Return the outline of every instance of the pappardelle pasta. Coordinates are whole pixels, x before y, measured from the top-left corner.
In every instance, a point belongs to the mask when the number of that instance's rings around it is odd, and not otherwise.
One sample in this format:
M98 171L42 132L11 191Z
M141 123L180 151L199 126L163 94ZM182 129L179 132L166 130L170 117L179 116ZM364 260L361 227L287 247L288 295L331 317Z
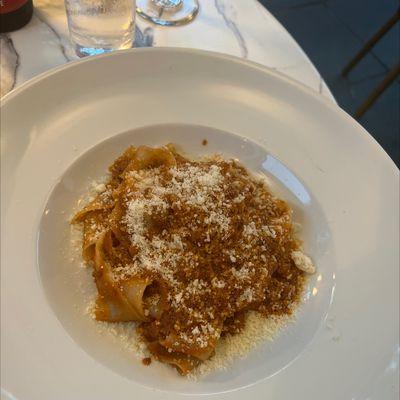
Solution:
M213 157L197 161L186 158L171 145L158 148L130 147L109 167L110 176L95 198L73 217L72 223L83 225L83 259L92 266L98 293L95 309L95 318L104 322L137 321L139 331L153 357L159 361L173 365L183 375L187 374L203 361L213 356L218 340L225 335L233 335L243 329L247 312L256 311L265 316L290 314L298 302L305 280L305 273L315 271L312 262L302 251L293 231L291 210L286 203L273 195L263 179L251 175L238 161Z

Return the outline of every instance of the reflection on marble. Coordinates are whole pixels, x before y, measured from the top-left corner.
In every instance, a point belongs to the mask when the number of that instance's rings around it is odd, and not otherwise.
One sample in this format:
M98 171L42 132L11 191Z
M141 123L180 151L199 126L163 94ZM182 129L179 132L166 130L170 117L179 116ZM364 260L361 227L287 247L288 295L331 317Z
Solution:
M185 26L168 28L152 25L137 17L135 47L161 46L195 48L224 53L248 59L269 67L301 82L334 101L333 97L320 75L299 46L277 20L256 0L202 0L200 13L193 22ZM2 53L0 69L1 81L1 96L25 81L56 66L78 59L70 42L63 0L36 0L34 15L30 23L21 30L0 36Z

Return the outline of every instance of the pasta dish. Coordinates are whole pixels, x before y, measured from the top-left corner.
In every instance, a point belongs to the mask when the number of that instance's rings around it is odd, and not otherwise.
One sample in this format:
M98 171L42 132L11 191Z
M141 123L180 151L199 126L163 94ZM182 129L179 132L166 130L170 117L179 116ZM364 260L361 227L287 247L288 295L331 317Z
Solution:
M263 179L253 176L236 160L215 157L195 161L184 157L171 144L160 148L130 147L109 167L109 180L101 186L96 197L73 217L72 223L83 225L83 259L93 267L93 275L98 293L95 308L95 319L103 321L137 321L140 334L154 359L173 365L181 374L186 375L203 361L213 356L218 339L226 335L234 335L243 329L248 311L256 311L264 316L290 314L297 303L304 285L305 274L314 272L313 262L302 252L300 243L295 237L292 224L292 211L286 203L273 195Z

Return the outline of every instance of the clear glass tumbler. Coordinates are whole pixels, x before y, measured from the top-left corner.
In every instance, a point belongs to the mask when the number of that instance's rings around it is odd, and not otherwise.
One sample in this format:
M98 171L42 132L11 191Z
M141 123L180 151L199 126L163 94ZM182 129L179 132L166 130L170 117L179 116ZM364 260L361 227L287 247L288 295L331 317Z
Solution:
M133 44L135 28L135 14L136 4L135 0L65 0L70 35L71 39L75 46L76 53L81 57L89 55L99 54L115 50L131 48Z

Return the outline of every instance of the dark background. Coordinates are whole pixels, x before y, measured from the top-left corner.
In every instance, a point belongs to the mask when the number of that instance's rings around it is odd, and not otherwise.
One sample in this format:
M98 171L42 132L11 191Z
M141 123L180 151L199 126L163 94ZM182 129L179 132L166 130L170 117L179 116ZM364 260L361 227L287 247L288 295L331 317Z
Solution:
M399 62L399 52L400 24L398 23L387 33L373 49L350 73L345 79L339 73L349 60L356 55L363 45L396 11L400 4L398 0L259 0L263 5L277 18L304 50L325 80L340 106L351 115L360 106L374 88L382 80L389 69ZM400 163L400 79L397 79L362 117L359 121L375 138L399 167Z

